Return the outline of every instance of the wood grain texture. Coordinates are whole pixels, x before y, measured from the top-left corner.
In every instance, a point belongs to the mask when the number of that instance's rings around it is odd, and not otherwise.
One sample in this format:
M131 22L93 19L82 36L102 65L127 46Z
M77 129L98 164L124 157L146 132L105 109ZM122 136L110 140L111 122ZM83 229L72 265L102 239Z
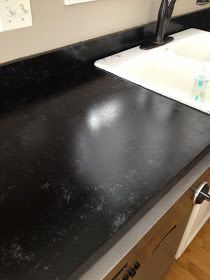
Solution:
M103 280L122 280L123 278L128 272L129 267L132 267L137 260L141 265L141 269L137 271L134 279L139 280L155 280L160 279L162 280L163 276L170 266L174 259L175 254L183 234L192 209L192 192L189 188L183 195L165 214L134 247L114 268Z
M186 250L182 257L172 264L170 270L165 277L164 280L210 280L210 219L208 222L198 234Z

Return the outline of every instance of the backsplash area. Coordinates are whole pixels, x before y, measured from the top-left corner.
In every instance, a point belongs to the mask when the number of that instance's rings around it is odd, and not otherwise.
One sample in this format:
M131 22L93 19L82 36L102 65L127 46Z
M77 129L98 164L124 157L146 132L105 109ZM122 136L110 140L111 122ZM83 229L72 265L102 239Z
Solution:
M142 26L125 31L118 32L110 35L106 35L98 38L68 46L43 54L27 59L7 64L0 67L0 80L1 98L5 94L7 100L8 95L16 96L19 88L21 89L21 95L23 95L23 89L32 84L37 87L44 81L53 81L57 77L62 77L66 73L69 80L69 73L81 67L92 67L95 60L130 48L138 45L145 39L150 37L154 34L156 23L154 22ZM171 34L190 28L196 28L210 31L210 9L199 11L176 17L172 19L168 27L168 33Z
M0 54L0 63L5 63L10 61L44 52L72 44L120 31L128 29L154 21L157 16L160 0L101 0L97 0L93 2L78 4L79 5L64 6L63 0L44 0L31 0L32 13L33 17L33 26L17 30L4 32L0 33ZM195 0L178 0L176 6L174 15L178 15L204 8L201 6L197 6Z

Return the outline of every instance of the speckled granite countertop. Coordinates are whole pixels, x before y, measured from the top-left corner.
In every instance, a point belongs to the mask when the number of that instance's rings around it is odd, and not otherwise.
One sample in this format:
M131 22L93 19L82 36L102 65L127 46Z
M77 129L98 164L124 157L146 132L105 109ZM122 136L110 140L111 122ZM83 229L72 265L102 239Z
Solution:
M78 279L81 271L94 260L93 255L100 256L131 227L134 217L139 219L171 189L177 181L189 171L210 149L210 116L168 99L143 88L94 68L93 61L96 57L101 57L137 45L140 39L144 38L145 33L151 34L152 24L149 28L145 27L108 36L75 46L71 46L39 57L0 68L0 247L0 280L65 280ZM173 19L169 27L172 33L191 27L201 27L209 30L210 9Z
M11 101L6 96L2 97L0 120L1 135L0 144L0 280L64 280L104 244L112 239L137 212L140 218L154 203L173 186L169 182L173 179L190 164L196 164L196 157L208 149L210 142L210 116L151 92L141 87L96 69L90 67L73 75L60 78L31 89L31 96L39 95L44 97L34 100L21 97Z

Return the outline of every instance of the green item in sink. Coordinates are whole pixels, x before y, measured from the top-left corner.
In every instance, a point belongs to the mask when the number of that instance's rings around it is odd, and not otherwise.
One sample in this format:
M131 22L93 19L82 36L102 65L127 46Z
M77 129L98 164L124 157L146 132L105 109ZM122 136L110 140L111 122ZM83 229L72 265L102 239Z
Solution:
M202 64L202 65L195 80L192 92L192 98L196 101L203 102L205 101L205 97L207 88L207 85L209 81L209 77L207 75L207 71L206 71L207 66L204 64Z

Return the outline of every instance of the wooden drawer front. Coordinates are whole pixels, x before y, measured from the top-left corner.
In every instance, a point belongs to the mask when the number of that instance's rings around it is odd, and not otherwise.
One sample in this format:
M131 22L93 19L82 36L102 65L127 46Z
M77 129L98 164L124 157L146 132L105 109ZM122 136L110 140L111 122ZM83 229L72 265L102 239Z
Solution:
M170 265L173 262L174 258L176 252L180 242L186 226L187 220L187 219L182 222L178 224L177 223L174 227L164 238L158 245L152 253L150 257L144 262L143 263L141 267L137 272L136 276L135 277L136 280L162 280Z
M169 210L139 242L119 263L103 280L122 280L128 268L133 266L133 265L137 260L141 265L134 277L128 279L141 280L161 280L164 274L173 260L191 213L193 206L193 188L197 188L202 181L208 181L210 186L210 167L190 188Z
M169 248L169 254L167 255L170 263L172 258L174 257L186 225L193 207L192 202L192 198L193 194L191 190L188 190L172 207L148 233L141 240L128 254L125 258L122 259L119 263L103 280L123 280L123 276L125 275L125 271L128 267L132 267L137 260L141 265L137 274L133 279L148 280L152 280L151 275L147 276L146 269L148 267L150 272L152 270L155 272L151 266L157 262L158 258L158 254L162 254L162 247ZM174 245L173 241L176 236L176 242ZM153 278L156 280L159 278ZM172 243L171 245L168 243Z

